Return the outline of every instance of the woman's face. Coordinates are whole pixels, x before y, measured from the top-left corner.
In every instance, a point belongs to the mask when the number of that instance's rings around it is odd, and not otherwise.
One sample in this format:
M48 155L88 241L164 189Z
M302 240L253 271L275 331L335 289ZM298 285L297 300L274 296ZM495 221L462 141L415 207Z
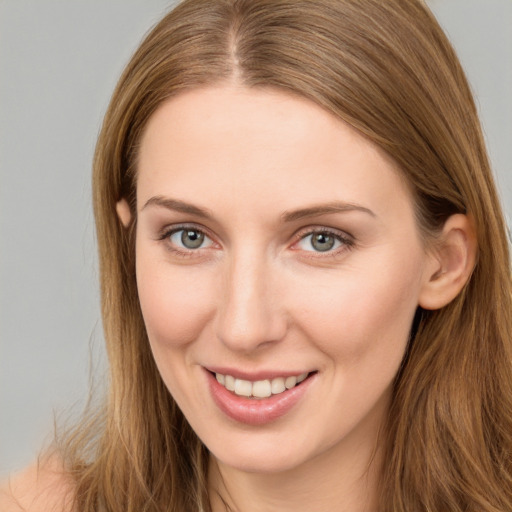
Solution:
M163 104L151 118L141 142L137 189L136 271L140 302L153 354L162 378L194 430L217 459L225 465L255 472L283 471L332 454L371 453L389 402L391 385L402 360L412 322L426 274L427 256L416 225L411 196L392 161L353 129L309 101L280 92L228 86L187 91Z

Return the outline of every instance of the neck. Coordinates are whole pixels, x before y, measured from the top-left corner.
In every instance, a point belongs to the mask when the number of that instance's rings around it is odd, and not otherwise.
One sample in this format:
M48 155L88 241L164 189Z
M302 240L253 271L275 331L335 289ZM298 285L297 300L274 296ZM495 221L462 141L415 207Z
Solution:
M212 512L300 512L305 511L326 512L334 510L342 512L375 512L378 508L378 487L380 471L382 463L382 450L377 448L377 434L371 443L350 442L349 438L311 460L291 469L277 473L248 473L226 465L212 455L210 459L208 480Z

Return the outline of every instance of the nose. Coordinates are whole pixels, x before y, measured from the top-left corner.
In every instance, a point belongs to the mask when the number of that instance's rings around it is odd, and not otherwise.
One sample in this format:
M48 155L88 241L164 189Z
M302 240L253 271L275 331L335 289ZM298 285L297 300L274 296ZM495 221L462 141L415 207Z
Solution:
M217 335L221 342L232 351L249 353L278 342L284 338L287 328L287 321L284 309L281 304L280 281L275 268L262 257L249 250L244 253L233 255L223 277L223 283L219 293L219 301L217 309Z

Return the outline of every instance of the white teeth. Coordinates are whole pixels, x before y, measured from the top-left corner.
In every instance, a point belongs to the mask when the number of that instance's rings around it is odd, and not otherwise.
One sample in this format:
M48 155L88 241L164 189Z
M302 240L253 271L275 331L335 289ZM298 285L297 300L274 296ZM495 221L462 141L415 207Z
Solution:
M260 381L253 382L252 389L252 396L259 398L265 398L271 396L272 393L271 388L271 384L269 380L264 380Z
M272 394L277 394L281 393L286 390L285 383L285 379L281 377L277 377L279 378L272 379L271 386L271 390Z
M294 387L297 383L297 377L293 376L289 376L291 377L287 377L285 381L285 387L288 389L290 389Z
M226 375L225 378L225 387L230 391L234 391L235 389L235 381L234 377L230 376L231 375Z
M229 390L240 396L259 398L266 398L283 392L288 389L291 389L307 378L308 374L307 372L297 376L279 377L269 380L269 379L252 382L244 379L236 379L230 375L225 375L217 373L215 375L218 382Z
M252 385L250 381L248 381L240 379L236 379L235 382L235 387L234 391L236 395L250 397L252 393Z
M299 383L306 379L306 378L308 374L306 373L304 373L300 375L297 378L297 383Z

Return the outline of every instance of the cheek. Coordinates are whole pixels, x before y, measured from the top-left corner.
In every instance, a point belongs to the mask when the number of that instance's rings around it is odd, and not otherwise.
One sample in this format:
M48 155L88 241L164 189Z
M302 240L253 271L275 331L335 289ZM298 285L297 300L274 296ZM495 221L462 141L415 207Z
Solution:
M215 287L210 274L189 267L170 266L168 262L149 258L141 250L137 255L136 273L139 298L148 336L153 347L158 345L172 349L191 343L198 337L203 325L207 322L213 308L214 300L211 292Z
M301 328L308 333L308 338L316 340L316 345L324 352L336 359L354 363L373 354L394 364L401 360L407 341L414 315L417 308L420 283L421 259L413 257L407 258L390 257L393 265L377 265L372 261L357 267L352 267L316 285L306 297L302 294L294 293L295 300L300 300L299 314Z

